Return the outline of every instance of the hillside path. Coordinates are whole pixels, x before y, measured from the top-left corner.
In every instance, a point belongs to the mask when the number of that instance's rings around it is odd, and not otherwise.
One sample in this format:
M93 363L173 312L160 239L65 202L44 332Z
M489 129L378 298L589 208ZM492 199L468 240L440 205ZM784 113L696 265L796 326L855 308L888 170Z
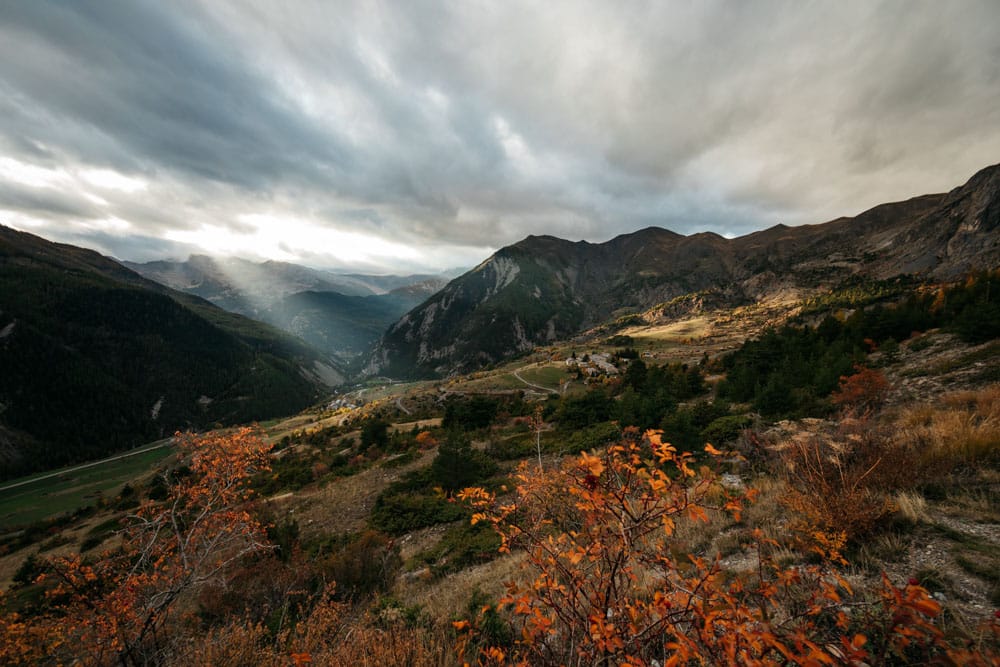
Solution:
M530 382L526 380L519 374L519 370L514 370L512 373L518 380L530 387L535 388L548 393L559 393L559 390L551 388L538 385Z

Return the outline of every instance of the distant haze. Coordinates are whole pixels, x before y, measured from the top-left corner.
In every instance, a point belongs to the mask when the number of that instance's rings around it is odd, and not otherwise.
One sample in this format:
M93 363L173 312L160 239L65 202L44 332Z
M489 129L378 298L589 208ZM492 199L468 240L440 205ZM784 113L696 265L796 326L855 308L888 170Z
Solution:
M0 223L130 260L181 259L194 252L280 260L343 270L403 273L475 265L494 250L535 233L597 242L655 224L684 234L708 230L732 237L775 224L813 223L859 212L871 205L954 188L982 167L1000 161L1000 4L994 0L866 2L433 2L56 1L6 2L0 12Z

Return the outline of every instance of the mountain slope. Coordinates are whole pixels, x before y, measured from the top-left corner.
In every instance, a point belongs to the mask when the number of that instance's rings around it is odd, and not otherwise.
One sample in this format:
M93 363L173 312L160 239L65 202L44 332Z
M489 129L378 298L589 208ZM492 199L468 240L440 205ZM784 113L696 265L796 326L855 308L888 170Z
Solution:
M713 288L733 304L758 299L784 289L829 287L856 273L882 279L901 274L920 274L939 279L955 278L973 269L1000 266L1000 165L984 169L962 186L946 194L927 195L875 207L855 217L799 227L778 226L731 240L708 232L685 237L660 228L649 228L599 244L566 241L552 237L531 237L499 251L394 324L378 342L366 371L398 377L433 376L468 370L509 358L544 343L571 335L620 314L637 311L685 294Z
M50 242L35 236L0 226L0 393L0 476L4 477L99 456L163 436L181 428L247 421L295 412L315 400L320 374L331 380L335 374L306 344L271 328L221 310L203 300L169 290L92 251Z

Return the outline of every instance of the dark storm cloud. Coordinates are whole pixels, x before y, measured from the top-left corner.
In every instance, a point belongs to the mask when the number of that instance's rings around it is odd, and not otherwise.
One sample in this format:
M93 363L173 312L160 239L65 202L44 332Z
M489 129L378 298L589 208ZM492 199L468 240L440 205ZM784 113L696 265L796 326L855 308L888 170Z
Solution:
M363 233L417 251L429 267L475 262L476 255L534 233L597 241L653 224L687 233L709 229L733 236L776 223L818 222L886 201L953 187L1000 156L1000 41L994 39L1000 8L995 2L543 3L218 2L201 3L52 2L10 3L0 12L0 159L0 210L38 222L43 232L97 242L121 256L155 253L155 239L173 238L162 254L186 251L209 228L238 244L260 232L260 223ZM317 241L280 238L271 250L317 263L351 262ZM391 249L359 253L359 263L421 262ZM42 186L14 173L23 166L45 168ZM92 179L92 169L111 170L136 182ZM125 221L110 232L94 220Z
M191 254L197 254L201 251L197 246L167 241L159 237L137 234L122 235L103 231L72 231L65 235L63 242L91 248L107 256L122 260L141 262L154 261L166 259L175 260L187 259Z
M253 188L266 186L287 175L307 176L318 182L319 172L347 168L347 158L335 138L271 94L269 83L242 67L241 56L213 39L213 27L164 3L101 2L97 3L37 3L8 4L4 14L4 79L23 94L29 107L22 116L32 116L37 107L52 112L52 123L67 123L109 137L128 157L121 168L162 167L201 177ZM86 136L63 147L99 164L118 157L102 153Z

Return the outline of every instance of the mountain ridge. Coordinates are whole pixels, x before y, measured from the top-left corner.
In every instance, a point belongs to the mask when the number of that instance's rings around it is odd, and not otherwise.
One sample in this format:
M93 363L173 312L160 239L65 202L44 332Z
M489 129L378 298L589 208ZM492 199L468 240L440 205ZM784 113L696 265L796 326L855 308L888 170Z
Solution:
M873 207L851 217L842 217L823 223L790 227L782 224L730 240L708 231L687 236L652 226L602 243L574 242L551 236L530 236L500 250L393 324L376 345L364 372L405 378L442 376L495 363L590 327L621 312L635 312L682 295L709 289L718 290L734 303L758 300L785 288L820 290L858 273L880 279L914 273L938 280L954 279L970 271L1000 265L1000 251L996 231L1000 221L1000 164L977 171L966 183L946 193L922 195Z

